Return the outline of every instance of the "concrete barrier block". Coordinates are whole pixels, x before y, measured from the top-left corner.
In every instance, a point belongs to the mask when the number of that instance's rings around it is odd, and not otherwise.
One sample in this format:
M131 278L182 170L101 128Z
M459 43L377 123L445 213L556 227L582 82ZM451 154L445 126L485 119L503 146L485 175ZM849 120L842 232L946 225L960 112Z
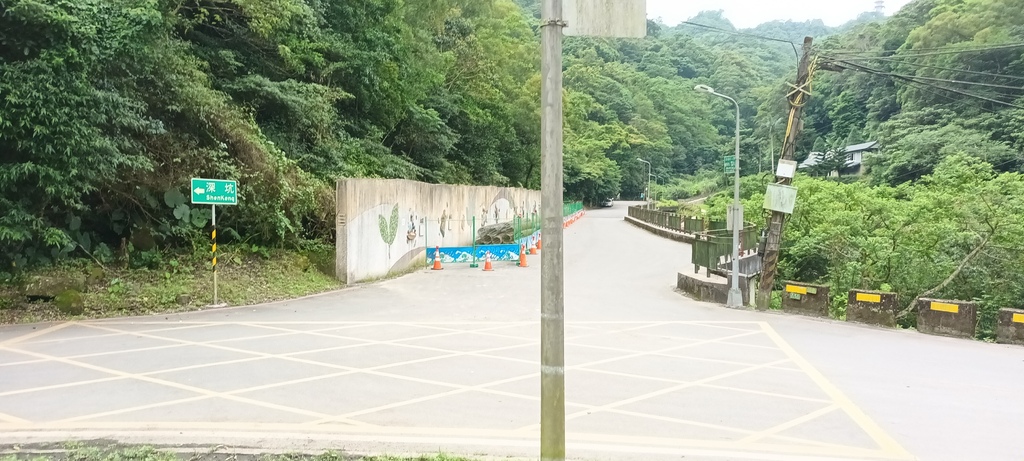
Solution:
M816 317L829 317L830 293L830 288L826 286L808 284L796 282L786 282L782 296L782 311Z
M899 308L897 293L857 290L850 290L846 314L847 321L881 326L896 327L896 318Z
M971 302L929 299L921 299L918 305L918 323L917 327L920 332L937 335L968 338L974 338L976 333L977 317L977 305Z
M688 296L699 301L726 304L729 290L729 281L717 278L713 279L686 273L678 273L677 280L677 289ZM744 306L750 306L756 287L756 276L741 275L740 284Z
M1018 309L1002 309L999 313L999 320L997 326L997 342L1007 344L1024 345L1024 310Z

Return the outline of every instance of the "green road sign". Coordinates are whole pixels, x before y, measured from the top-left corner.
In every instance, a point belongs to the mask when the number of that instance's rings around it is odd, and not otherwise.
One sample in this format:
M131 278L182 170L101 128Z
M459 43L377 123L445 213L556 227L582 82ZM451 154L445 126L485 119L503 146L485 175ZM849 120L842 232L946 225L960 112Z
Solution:
M218 205L237 205L237 182L232 180L220 180L193 178L191 181L191 204Z
M724 164L725 172L730 174L735 172L736 164L736 159L734 155L724 156Z

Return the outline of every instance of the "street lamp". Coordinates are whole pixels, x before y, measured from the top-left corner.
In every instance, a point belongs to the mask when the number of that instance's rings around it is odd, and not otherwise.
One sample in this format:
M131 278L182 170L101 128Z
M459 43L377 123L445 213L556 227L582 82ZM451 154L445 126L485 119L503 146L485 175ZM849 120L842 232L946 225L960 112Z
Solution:
M645 193L645 197L648 202L652 201L651 200L650 193L650 181L652 173L652 163L648 161L641 159L642 158L637 158L638 161L648 164L648 176L646 189Z
M739 250L740 230L743 225L742 220L742 207L740 200L740 108L736 100L728 96L718 93L712 88L706 85L696 85L695 90L703 92L729 100L736 106L735 152L734 193L734 201L732 209L733 234L732 280L727 299L727 306L731 308L739 308L743 307L742 296L739 286Z

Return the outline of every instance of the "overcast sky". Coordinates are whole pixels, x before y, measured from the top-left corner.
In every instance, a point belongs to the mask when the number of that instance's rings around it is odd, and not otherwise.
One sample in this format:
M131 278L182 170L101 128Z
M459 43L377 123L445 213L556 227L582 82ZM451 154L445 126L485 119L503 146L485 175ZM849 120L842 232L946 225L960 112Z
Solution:
M648 0L648 15L652 18L662 18L666 24L674 25L695 15L702 10L724 10L726 17L738 28L749 28L775 19L801 21L812 19L821 19L831 26L836 26L855 18L859 13L874 10L874 0ZM911 0L886 0L886 13L891 15Z

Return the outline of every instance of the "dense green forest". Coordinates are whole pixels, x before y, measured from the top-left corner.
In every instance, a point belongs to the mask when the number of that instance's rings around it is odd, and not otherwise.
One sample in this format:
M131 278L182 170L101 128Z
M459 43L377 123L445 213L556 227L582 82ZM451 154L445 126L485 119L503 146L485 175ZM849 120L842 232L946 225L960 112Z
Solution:
M333 182L340 177L408 178L431 182L539 187L539 0L0 0L0 273L8 274L68 258L158 266L160 252L205 249L209 211L185 203L190 177L229 177L241 183L240 205L217 217L228 240L290 248L333 239ZM813 186L800 197L827 209L813 212L848 212L842 194L881 194L887 214L909 209L916 219L932 219L899 203L914 202L908 189L970 170L979 184L1015 184L1024 148L1024 11L1017 0L916 0L890 19L870 12L835 29L820 22L773 22L738 31L720 12L705 12L676 27L651 21L647 39L565 39L565 197L593 203L608 197L637 198L646 189L647 170L637 158L652 161L659 198L678 199L715 191L727 183L720 158L732 151L733 113L727 103L692 90L701 83L739 100L742 117L742 166L751 199L761 190L785 129L787 83L794 77L802 37L814 35L817 72L797 157L870 139L882 142L882 152L868 160L871 175L856 184ZM809 208L786 229L785 275L812 281L843 276L843 286L890 287L894 281L873 275L850 276L849 260L808 251L823 245L836 251L878 257L874 249L850 244L856 232L807 247L801 223L820 225ZM979 242L994 245L996 232L970 227L934 244L948 250L932 260L938 269L906 291L916 295L935 285L971 254L972 263L989 260L985 282L998 287L999 254L1021 249L1014 238L975 252ZM989 205L936 198L933 203L980 207Z
M300 241L332 238L334 179L346 176L409 178L435 182L539 187L539 61L536 17L510 0L355 1L277 0L124 1L120 0L4 0L0 5L0 153L0 257L5 273L69 257L159 261L149 253L180 246L202 247L210 211L189 206L183 194L189 177L234 178L241 183L240 205L222 214L223 235L264 245L297 245ZM566 195L593 202L614 195L638 196L646 180L637 156L651 160L663 179L713 165L729 141L730 115L691 90L695 81L708 82L744 96L745 117L756 115L755 88L766 96L768 83L778 80L780 50L743 45L759 53L747 56L740 44L652 24L650 40L569 40L566 46Z

